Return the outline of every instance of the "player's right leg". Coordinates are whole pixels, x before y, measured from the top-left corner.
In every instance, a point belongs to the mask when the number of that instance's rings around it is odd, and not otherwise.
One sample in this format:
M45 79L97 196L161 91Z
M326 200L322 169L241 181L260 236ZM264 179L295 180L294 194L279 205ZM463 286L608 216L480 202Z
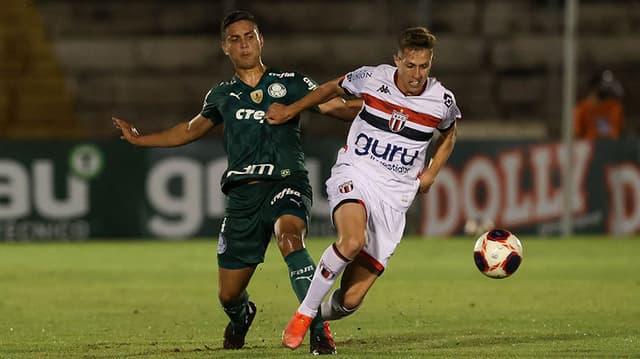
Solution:
M245 343L245 338L255 316L256 312L256 307L254 303L249 301L249 297L246 288L255 270L255 267L249 267L238 269L228 269L219 267L219 288L218 297L221 304L230 321L225 329L224 335L223 348L228 349L239 349L243 347Z
M294 349L300 345L323 299L333 285L336 279L349 263L361 250L365 246L366 212L364 206L359 201L345 201L336 207L334 214L334 220L338 233L338 241L325 250L320 260L305 298L283 332L282 341L285 346Z
M249 301L246 289L257 265L264 261L264 257L271 235L271 228L263 226L261 218L260 205L264 200L267 185L260 183L236 186L227 193L226 202L226 215L222 223L218 242L217 257L219 272L219 300L230 321L225 330L223 346L226 349L239 349L243 347L247 333L256 314L256 305Z

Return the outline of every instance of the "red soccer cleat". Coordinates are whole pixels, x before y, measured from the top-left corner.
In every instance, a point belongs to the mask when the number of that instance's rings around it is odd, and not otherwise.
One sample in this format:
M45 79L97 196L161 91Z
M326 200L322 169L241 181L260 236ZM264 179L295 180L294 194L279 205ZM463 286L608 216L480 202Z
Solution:
M292 349L295 349L299 347L304 339L305 335L311 324L313 318L300 313L297 310L294 315L285 328L282 335L282 341L285 346Z

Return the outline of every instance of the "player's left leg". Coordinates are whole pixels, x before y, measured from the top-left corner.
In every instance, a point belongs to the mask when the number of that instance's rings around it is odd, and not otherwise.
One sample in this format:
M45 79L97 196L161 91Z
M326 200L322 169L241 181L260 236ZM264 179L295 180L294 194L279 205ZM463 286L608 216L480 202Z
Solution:
M288 267L291 285L300 303L304 298L310 285L313 274L315 270L315 263L305 248L303 239L306 231L306 226L304 221L299 217L294 215L286 214L278 218L274 226L274 231L277 241L279 249ZM332 337L328 323L324 323L320 316L313 319L311 326L310 352L317 355L326 354L336 354L335 342Z
M321 314L325 320L339 319L352 314L358 309L370 289L378 278L383 272L401 240L406 220L405 212L393 208L381 201L375 204L372 200L371 207L375 209L371 211L366 231L367 241L364 247L352 262L346 268L341 279L340 288L331 295L328 300L321 304Z
M321 304L321 315L324 320L337 320L352 314L360 307L367 293L381 274L383 270L380 265L362 251L359 256L346 267L341 279L340 288L336 289L328 299Z
M278 247L288 267L292 287L299 300L303 299L308 287L315 268L315 264L304 246L303 237L306 231L305 221L296 216L287 214L279 217L274 226L274 232Z
M351 260L343 254L339 247L346 248L355 257L366 241L365 237L366 215L364 206L360 203L344 202L334 211L334 220L338 233L338 241L327 248L321 257L318 267L315 272L307 294L302 302L285 328L282 338L283 344L291 349L295 349L301 344L312 321L321 316L317 315L322 300Z

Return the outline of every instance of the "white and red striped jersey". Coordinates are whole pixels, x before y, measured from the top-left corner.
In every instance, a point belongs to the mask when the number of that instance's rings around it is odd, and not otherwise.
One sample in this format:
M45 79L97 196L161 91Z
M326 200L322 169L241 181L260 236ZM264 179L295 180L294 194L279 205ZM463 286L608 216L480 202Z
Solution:
M435 129L442 131L449 130L461 115L453 94L434 78L429 77L422 93L414 96L406 96L398 88L395 81L397 67L389 65L380 65L375 67L365 66L346 74L340 81L340 85L347 93L360 97L364 100L364 105L351 125L346 144L339 152L335 167L352 166L358 174L367 178L372 185L376 187L389 204L398 209L407 209L411 204L417 192L419 184L418 176L424 168L427 149Z

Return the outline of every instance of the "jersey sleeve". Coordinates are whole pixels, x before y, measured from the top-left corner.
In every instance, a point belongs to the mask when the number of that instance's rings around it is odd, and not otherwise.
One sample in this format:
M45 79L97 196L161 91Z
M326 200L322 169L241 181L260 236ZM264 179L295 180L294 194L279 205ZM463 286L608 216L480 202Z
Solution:
M223 120L222 114L219 108L219 95L215 88L212 88L205 96L203 107L200 113L203 117L207 118L215 124L222 124Z
M318 84L315 80L310 77L300 73L296 73L296 75L292 84L295 89L294 93L296 94L291 103L299 100L311 92L318 88ZM316 105L309 109L310 110L317 113L320 113L319 107Z
M339 84L342 88L347 94L352 95L359 97L367 81L372 77L375 67L368 66L364 66L357 69L346 74L340 79Z
M443 119L437 127L439 131L444 132L448 131L452 127L456 121L462 117L461 111L457 105L454 95L450 91L445 91L443 95L444 116Z

